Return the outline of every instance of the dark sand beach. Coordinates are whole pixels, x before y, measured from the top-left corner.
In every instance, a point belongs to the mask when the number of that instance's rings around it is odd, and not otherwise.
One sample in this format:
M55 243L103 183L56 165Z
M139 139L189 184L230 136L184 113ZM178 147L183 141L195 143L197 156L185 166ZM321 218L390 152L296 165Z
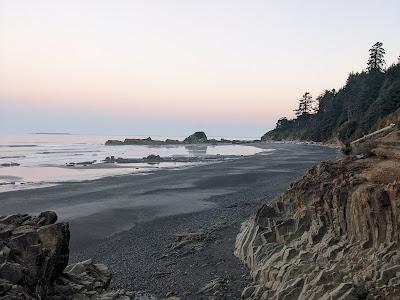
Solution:
M286 189L290 182L303 175L306 170L319 161L336 158L338 154L337 149L311 145L281 144L265 144L256 146L276 150L237 159L177 170L162 170L146 175L129 175L110 177L92 181L62 184L51 187L0 193L0 210L3 215L17 212L32 213L48 210L56 211L60 219L70 223L71 235L71 262L91 258L109 266L114 274L112 287L148 291L160 297L173 293L185 299L203 298L197 291L217 277L219 284L211 293L223 292L225 299L239 298L241 290L249 279L248 272L233 255L235 238L244 219L253 214L262 203L267 203ZM175 234L195 232L199 238L178 246Z

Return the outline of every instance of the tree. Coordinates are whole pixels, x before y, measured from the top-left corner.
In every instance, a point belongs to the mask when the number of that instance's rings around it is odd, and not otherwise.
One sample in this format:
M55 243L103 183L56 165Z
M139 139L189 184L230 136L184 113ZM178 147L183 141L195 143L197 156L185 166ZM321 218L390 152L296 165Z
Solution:
M305 93L299 101L299 105L298 109L294 110L296 115L296 116L300 116L304 114L309 114L313 112L313 108L312 106L313 100L311 95L309 92L305 92Z
M287 128L290 122L286 117L283 117L279 119L276 124L276 128L278 129L282 129Z
M384 45L380 42L376 42L369 51L370 52L368 62L368 71L372 72L373 71L383 72L385 68L385 64L386 64L384 59L385 51L382 46Z
M319 98L318 96L314 102L314 106L312 108L313 113L316 114L317 114L320 108L321 96L319 96Z

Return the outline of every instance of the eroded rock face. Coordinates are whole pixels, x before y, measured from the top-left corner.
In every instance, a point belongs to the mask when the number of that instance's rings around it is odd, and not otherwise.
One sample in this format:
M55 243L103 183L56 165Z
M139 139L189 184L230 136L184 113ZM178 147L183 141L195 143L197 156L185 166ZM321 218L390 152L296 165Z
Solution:
M68 265L69 253L69 241L70 235L68 223L56 223L57 215L53 212L42 212L37 217L24 214L20 214L4 216L0 216L0 299L105 299L109 300L154 299L149 296L125 291L107 291L111 278L111 273L105 265L95 264L90 260L76 264Z
M360 160L343 160L335 162L324 162L311 169L302 179L291 185L289 189L269 206L265 205L258 210L257 214L244 223L237 238L235 253L251 271L253 283L243 291L242 297L246 299L399 299L400 289L400 246L399 242L400 202L400 165L398 160L374 157Z
M399 160L400 158L400 130L397 130L392 132L386 136L382 138L377 141L377 147L371 151L373 152L373 153L379 156L386 158L390 158Z

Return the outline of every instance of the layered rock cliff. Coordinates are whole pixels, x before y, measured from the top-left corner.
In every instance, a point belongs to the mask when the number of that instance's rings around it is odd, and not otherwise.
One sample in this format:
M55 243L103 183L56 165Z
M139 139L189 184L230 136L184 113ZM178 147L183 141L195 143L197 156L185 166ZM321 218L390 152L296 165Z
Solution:
M111 273L104 264L96 264L89 260L82 262L68 265L69 253L69 239L70 235L68 223L56 223L57 215L53 212L44 212L36 216L32 216L24 214L20 214L5 216L0 216L0 299L52 299L56 300L69 299L89 299L118 300L141 299L151 299L151 297L137 293L127 292L122 290L114 291L106 291L111 279Z
M398 158L400 147L400 132L396 131L377 141L370 152L377 155L361 159L349 157L335 162L324 162L314 167L299 180L291 185L288 190L271 204L262 206L256 214L244 223L237 238L235 253L250 270L254 282L243 291L242 297L246 299L399 299L400 291L400 162Z

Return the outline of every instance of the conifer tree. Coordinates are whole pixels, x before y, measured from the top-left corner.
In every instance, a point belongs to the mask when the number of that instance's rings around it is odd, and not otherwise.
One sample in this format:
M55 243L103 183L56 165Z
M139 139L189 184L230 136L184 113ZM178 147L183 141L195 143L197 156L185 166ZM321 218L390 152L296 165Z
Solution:
M313 100L311 95L309 92L305 92L305 93L299 101L299 107L295 111L296 116L300 116L304 114L309 114L313 112L313 108L312 106Z
M368 71L376 71L383 72L385 68L385 64L386 64L384 59L385 51L381 42L376 42L369 51L370 52L368 62Z

